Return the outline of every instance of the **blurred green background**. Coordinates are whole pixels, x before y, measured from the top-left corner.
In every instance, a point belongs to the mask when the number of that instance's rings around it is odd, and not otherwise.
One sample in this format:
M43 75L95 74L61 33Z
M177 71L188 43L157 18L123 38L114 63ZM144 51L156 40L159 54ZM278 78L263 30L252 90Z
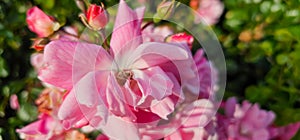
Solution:
M241 100L246 100L259 103L261 107L268 110L272 110L277 114L276 125L283 125L294 122L300 121L300 25L300 0L224 0L225 10L218 24L213 27L222 45L226 57L228 78L225 99L231 96L237 96ZM36 74L30 64L30 56L34 51L31 47L31 38L35 38L35 34L29 31L25 21L27 9L35 5L39 7L47 13L57 18L58 22L68 25L81 22L77 14L81 12L76 6L74 0L0 0L0 7L0 101L0 134L3 139L18 139L15 129L23 126L35 120L37 116L37 112L35 107L34 102L41 90L41 86L36 77ZM21 107L18 111L12 110L9 105L9 97L13 94L18 95ZM110 0L108 1L103 1L106 7L116 4L118 0ZM190 0L178 0L188 5ZM299 133L294 139L300 139ZM96 4L100 1L94 1Z

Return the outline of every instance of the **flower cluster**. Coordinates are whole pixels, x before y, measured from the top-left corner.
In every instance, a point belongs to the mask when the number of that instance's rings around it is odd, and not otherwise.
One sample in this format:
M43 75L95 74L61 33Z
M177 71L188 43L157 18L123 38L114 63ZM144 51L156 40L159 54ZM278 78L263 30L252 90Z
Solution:
M217 88L218 73L211 62L207 60L202 49L197 50L193 56L192 49L194 40L193 36L183 32L177 33L168 26L143 22L144 7L133 10L128 6L124 0L120 0L118 10L110 40L105 37L105 28L109 20L108 11L105 10L103 5L88 4L80 3L82 12L80 16L83 24L95 33L99 40L103 40L102 46L92 39L94 34L83 33L79 36L78 28L70 27L61 28L59 22L36 7L29 9L27 13L27 22L30 30L36 33L39 38L35 38L33 48L39 51L32 55L31 62L38 74L38 77L46 88L42 92L36 102L40 114L37 121L17 130L21 138L26 139L78 139L83 140L88 139L85 129L92 131L100 130L101 134L96 139L126 139L130 140L141 139L159 139L163 138L167 140L188 139L274 139L290 139L300 127L300 122L283 127L278 127L274 125L275 114L270 111L261 110L257 104L253 105L245 100L242 104L238 104L235 98L231 98L221 104L220 110L224 110L224 113L218 112L218 102L213 98ZM196 5L198 11L210 25L216 23L223 10L223 4L217 0L212 1L200 0ZM174 13L163 13L176 8L174 1L165 1L158 6L158 14L165 18ZM11 107L18 109L17 97L11 97ZM190 6L195 7L195 0Z

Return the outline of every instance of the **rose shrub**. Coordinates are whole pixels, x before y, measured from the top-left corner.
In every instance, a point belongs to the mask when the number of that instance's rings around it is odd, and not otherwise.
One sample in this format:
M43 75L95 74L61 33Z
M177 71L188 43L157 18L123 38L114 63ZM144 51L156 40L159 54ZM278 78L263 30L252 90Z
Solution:
M178 6L174 0L162 1L132 0L128 1L120 0L99 1L87 0L46 1L40 0L23 1L13 0L5 0L0 2L0 121L0 138L6 139L159 139L163 137L168 140L183 139L299 139L300 115L299 109L300 89L300 69L298 64L299 54L300 29L298 26L300 19L299 1L282 1L240 0L236 1L204 0L178 0L194 9L195 13L175 13ZM215 100L218 87L220 69L209 59L206 48L190 33L182 28L180 24L168 22L168 18L186 16L191 22L213 30L220 42L226 58L227 76L225 95L221 101ZM142 19L149 16L144 10L157 12L153 19ZM113 10L108 8L116 4L120 4ZM153 6L144 8L148 4Z

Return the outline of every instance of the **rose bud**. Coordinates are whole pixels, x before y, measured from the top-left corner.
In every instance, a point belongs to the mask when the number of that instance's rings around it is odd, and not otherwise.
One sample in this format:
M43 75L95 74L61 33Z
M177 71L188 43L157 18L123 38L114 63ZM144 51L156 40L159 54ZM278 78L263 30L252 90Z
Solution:
M34 7L29 9L27 12L26 23L27 21L28 26L31 31L36 33L39 37L47 37L52 34L60 28L60 27L59 23L54 20L55 19L47 15L41 10L37 7L36 6Z
M87 12L86 13L87 22L90 27L95 30L100 30L100 29L105 27L108 22L108 15L106 11L107 10L104 10L103 6L104 5L100 6L94 4L91 4L88 8Z
M14 95L11 95L10 100L10 107L15 110L18 110L20 107L17 95L16 94L12 94Z
M160 3L157 8L157 12L154 16L154 22L159 22L160 20L164 20L169 18L173 15L175 8L175 1L164 1Z
M198 0L191 0L190 3L190 7L195 10L197 10L199 6L200 1Z
M181 43L187 43L187 44L190 48L190 49L192 48L192 44L194 40L193 36L191 35L186 34L188 33L178 33L173 35L172 35L166 38L166 42L170 42Z

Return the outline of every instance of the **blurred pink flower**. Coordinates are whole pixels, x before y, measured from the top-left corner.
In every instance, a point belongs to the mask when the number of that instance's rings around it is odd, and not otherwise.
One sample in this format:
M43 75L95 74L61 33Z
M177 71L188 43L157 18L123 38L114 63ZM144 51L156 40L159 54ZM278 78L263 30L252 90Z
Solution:
M51 115L57 117L57 115L60 105L61 105L64 93L64 91L58 88L51 86L53 87L47 87L41 92L39 96L35 101L35 102L38 107L38 109L39 113Z
M155 28L154 24L151 24L149 25L143 29L142 34L143 38L143 42L164 42L166 38L167 37L173 34L173 29L172 31L171 27L167 26L156 26ZM146 22L145 24L147 24Z
M174 44L153 42L143 43L141 25L144 8L139 8L134 11L129 8L124 0L120 2L115 24L110 43L111 48L109 53L100 46L81 42L56 40L51 42L45 47L44 56L44 66L39 73L39 78L43 81L58 87L66 89L70 91L66 96L59 110L58 115L62 122L65 128L82 126L88 123L92 126L102 129L107 136L116 136L115 139L138 139L139 135L137 131L137 127L135 123L146 123L155 121L161 118L168 119L167 116L174 111L175 104L182 92L180 86L191 93L197 94L197 75L196 70L191 68L194 62L190 51L187 46L180 44ZM127 130L119 132L115 135L116 128Z
M15 130L19 133L21 139L30 140L78 140L88 140L88 138L82 133L76 130L65 130L59 120L58 121L55 117L44 114L40 114L38 121L33 122L26 126L20 129Z
M298 123L293 123L286 126L277 127L273 126L269 129L269 130L271 134L272 139L281 140L289 140L293 138L293 137L298 131L300 127L300 122L296 122Z
M94 4L91 4L88 8L87 12L86 13L87 21L89 25L90 25L92 29L98 30L104 28L108 22L109 18L108 20L108 15L106 11L103 6L99 6Z
M43 53L34 53L33 55L32 53L30 60L31 64L35 69L37 72L43 65L43 57L44 57Z
M58 118L58 111L60 107L64 93L61 89L52 86L44 89L37 99L36 98L35 102L38 107L38 111L40 115L38 116L38 120L29 124L21 129L17 129L17 131L22 139L31 140L42 140L46 139L53 140L74 139L86 140L86 136L78 131L73 129L67 130L63 129L63 125L61 122Z
M53 34L53 32L58 30L60 26L58 22L57 22L51 17L47 15L41 10L37 7L36 6L34 7L29 9L27 12L26 23L27 21L28 26L31 31L36 33L39 37L47 37L52 34Z
M221 124L224 129L225 127L225 132L227 135L228 139L254 140L253 139L267 140L271 138L271 136L268 129L272 124L275 118L275 114L273 112L269 111L262 110L260 109L258 104L254 104L254 105L251 104L247 101L243 101L242 105L237 104L235 98L232 98L228 99L225 105L225 110L226 118L224 118L217 121L221 122Z
M54 120L51 116L43 114L41 115L40 115L38 120L26 126L21 129L18 129L16 130L20 135L22 139L31 140L41 140L50 139L55 135L59 135L64 132L64 130L60 124L58 120Z
M292 138L297 132L299 130L300 124L299 122L285 126L278 127L274 125L275 114L271 111L261 110L257 104L252 105L248 101L244 101L241 105L237 103L237 99L233 97L224 102L221 104L221 108L224 109L224 115L220 114L217 115L217 123L216 127L218 139L247 140L252 140L256 139L265 140L273 139L284 140L288 140Z
M109 136L108 138L107 136L103 134L99 134L96 139L97 140L109 140Z
M17 95L16 94L12 94L14 95L11 95L10 100L10 106L12 109L17 110L20 108Z
M202 21L200 20L204 20L208 25L213 25L217 23L219 19L219 18L222 14L224 9L224 4L219 0L192 0L190 4L191 7L194 8L198 6L197 10L196 10L199 15L195 15L195 22L198 23Z

